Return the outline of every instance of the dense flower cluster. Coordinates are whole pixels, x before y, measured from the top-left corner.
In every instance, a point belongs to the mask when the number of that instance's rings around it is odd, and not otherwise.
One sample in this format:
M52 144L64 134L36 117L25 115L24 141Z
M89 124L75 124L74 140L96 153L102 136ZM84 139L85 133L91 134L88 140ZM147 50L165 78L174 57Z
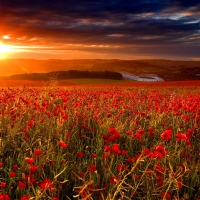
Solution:
M200 121L200 91L180 91L170 88L163 91L156 89L117 88L75 89L52 88L48 89L38 88L23 88L9 88L0 90L0 190L0 199L18 199L22 200L35 199L50 199L54 200L65 199L121 199L125 198L130 199L182 199L187 196L191 199L199 199L199 178L200 135L199 131Z

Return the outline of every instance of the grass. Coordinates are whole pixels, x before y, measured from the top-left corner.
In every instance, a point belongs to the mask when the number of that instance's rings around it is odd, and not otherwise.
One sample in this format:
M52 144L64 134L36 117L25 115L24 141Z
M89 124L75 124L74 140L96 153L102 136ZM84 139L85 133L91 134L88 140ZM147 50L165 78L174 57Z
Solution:
M82 78L78 79L71 79L59 81L61 84L66 83L81 84L114 84L129 83L135 82L136 81L126 80L121 80L105 79L89 78Z
M74 79L58 80L60 81L55 80L56 84L60 86L80 85L93 84L117 84L132 83L136 81L126 80L122 80L104 79L86 78L81 78L79 79ZM3 87L17 87L25 85L28 86L35 87L33 86L39 87L43 87L41 86L48 85L49 83L49 81L39 81L21 80L0 80L0 86Z
M64 199L112 200L121 199L148 199L155 200L174 199L178 200L189 199L199 200L200 196L199 184L200 162L199 156L200 152L199 142L200 138L199 130L200 122L200 92L198 87L185 87L181 88L175 87L162 88L154 87L121 87L117 85L96 87L73 87L69 89L59 88L53 83L48 87L24 87L2 88L0 94L0 199L18 199L22 200L29 199L49 199L53 200Z

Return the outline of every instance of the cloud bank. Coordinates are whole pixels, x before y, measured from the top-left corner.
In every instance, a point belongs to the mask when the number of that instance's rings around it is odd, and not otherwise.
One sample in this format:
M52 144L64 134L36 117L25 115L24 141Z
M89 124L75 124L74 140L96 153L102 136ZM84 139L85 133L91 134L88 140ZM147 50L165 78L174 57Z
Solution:
M42 0L38 1L32 0L16 0L8 1L0 0L0 17L1 21L0 28L0 39L3 43L22 46L29 46L31 52L33 47L39 52L43 51L62 55L72 51L76 51L102 55L106 58L110 55L123 58L130 58L136 56L146 56L171 57L184 58L200 57L200 4L198 0L189 1L187 0L126 0L113 0L109 1L103 0L98 1L88 0Z

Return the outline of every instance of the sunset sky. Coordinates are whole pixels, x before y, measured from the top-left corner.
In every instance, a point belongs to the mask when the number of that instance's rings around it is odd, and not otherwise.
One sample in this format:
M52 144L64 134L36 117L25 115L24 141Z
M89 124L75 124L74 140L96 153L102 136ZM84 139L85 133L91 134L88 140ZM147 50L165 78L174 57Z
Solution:
M200 0L102 0L98 1L92 0L0 0L0 58L23 58L46 59L139 59L160 58L178 60L200 60Z

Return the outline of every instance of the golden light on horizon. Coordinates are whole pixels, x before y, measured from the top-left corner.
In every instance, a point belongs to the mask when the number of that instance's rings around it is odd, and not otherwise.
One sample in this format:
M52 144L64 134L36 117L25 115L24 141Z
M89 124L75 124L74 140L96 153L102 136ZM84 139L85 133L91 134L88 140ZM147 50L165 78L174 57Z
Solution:
M31 52L31 49L39 48L37 47L18 46L8 45L1 43L0 44L0 59L6 59L12 56L10 55L12 54L22 52Z
M27 47L21 46L5 45L7 44L0 43L0 59L6 59L11 57L11 53L12 54L19 52L25 52L30 50L27 50Z
M13 50L13 46L5 45L0 43L0 59L4 59L8 57L8 54L12 52Z

